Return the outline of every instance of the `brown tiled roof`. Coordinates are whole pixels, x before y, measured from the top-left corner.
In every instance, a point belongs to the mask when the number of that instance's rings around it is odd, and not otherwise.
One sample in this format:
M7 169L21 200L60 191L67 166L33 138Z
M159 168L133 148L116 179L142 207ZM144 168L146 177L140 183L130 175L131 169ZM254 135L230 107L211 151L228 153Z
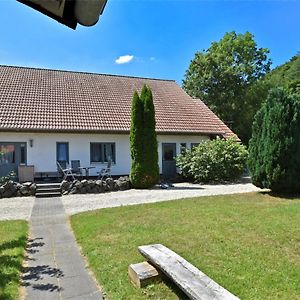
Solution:
M0 66L0 130L26 131L81 132L128 132L130 128L130 121L131 101L134 90L140 90L145 83L152 88L156 113L156 129L158 133L173 134L220 134L226 137L234 135L231 130L204 105L200 100L191 98L174 81L99 74L97 74L6 66Z

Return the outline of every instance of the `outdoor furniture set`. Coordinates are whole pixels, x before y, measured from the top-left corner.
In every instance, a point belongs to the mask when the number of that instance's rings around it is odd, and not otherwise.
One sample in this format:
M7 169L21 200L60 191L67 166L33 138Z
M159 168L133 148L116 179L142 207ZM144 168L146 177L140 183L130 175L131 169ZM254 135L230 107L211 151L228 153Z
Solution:
M55 162L57 163L58 174L62 176L64 181L65 180L69 180L67 179L70 178L75 181L75 178L79 176L81 177L82 175L82 171L85 170L85 177L88 178L89 174L89 170L95 168L94 166L83 166L85 167L80 166L80 160L72 160L71 163L71 167L69 167L67 161L59 161ZM101 171L97 172L98 176L97 179L101 179L102 181L105 177L107 178L111 178L111 166L112 162L110 159L107 163L106 167L99 170Z

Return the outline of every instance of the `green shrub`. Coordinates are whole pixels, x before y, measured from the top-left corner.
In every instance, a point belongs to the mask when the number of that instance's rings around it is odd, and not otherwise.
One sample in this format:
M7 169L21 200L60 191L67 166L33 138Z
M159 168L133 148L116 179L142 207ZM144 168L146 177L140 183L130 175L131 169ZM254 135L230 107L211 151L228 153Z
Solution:
M224 182L233 181L240 177L246 167L247 153L246 147L238 143L232 138L225 140L218 138L214 140L203 142L191 150L188 150L184 153L178 156L176 160L177 166L181 169L184 176L191 178L197 182Z
M252 132L252 137L249 143L249 166L253 183L257 186L263 188L268 188L276 192L287 193L300 192L300 182L299 180L300 168L300 98L296 95L291 95L288 91L281 88L277 88L270 91L266 101L256 115L254 120Z
M13 171L12 171L5 176L0 177L0 185L2 185L7 182L11 180L15 180L16 178L16 173Z
M130 181L134 188L149 188L158 182L159 178L158 153L157 150L157 139L155 129L155 113L152 94L151 90L145 85L143 88L140 97L135 91L132 102L130 139L130 146L132 165L131 163Z

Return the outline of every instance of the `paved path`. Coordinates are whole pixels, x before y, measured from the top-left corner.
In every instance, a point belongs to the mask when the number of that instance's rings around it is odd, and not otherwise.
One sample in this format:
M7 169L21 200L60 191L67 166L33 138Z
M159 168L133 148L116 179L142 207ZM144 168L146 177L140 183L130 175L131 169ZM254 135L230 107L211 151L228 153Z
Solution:
M72 232L71 232L62 202L60 198L36 198L34 204L30 220L30 238L27 250L27 254L25 272L22 277L25 288L25 299L31 300L64 299L87 299L96 300L103 299L101 292L85 267L85 261L81 255Z

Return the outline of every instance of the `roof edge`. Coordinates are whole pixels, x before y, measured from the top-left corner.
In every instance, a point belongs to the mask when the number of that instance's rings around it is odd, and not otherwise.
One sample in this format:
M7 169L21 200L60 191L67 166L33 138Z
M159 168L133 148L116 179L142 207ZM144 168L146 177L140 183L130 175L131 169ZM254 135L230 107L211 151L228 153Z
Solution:
M18 132L41 133L62 133L79 134L77 133L84 134L91 134L89 133L98 134L128 134L131 132L128 130L91 130L69 129L44 129L40 128L40 129L18 128L1 128L0 126L0 132L14 132L18 133ZM157 130L156 133L158 135L220 135L224 136L229 133L217 131L163 131Z
M159 78L143 77L139 76L121 75L115 74L99 73L91 72L79 71L69 70L53 69L37 67L32 67L8 65L0 64L0 67L18 68L21 69L41 70L45 71L62 72L68 73L83 74L91 75L108 76L114 77L129 78L140 79L149 80L164 81L171 82L175 82L176 84L176 80L172 79L163 79Z

